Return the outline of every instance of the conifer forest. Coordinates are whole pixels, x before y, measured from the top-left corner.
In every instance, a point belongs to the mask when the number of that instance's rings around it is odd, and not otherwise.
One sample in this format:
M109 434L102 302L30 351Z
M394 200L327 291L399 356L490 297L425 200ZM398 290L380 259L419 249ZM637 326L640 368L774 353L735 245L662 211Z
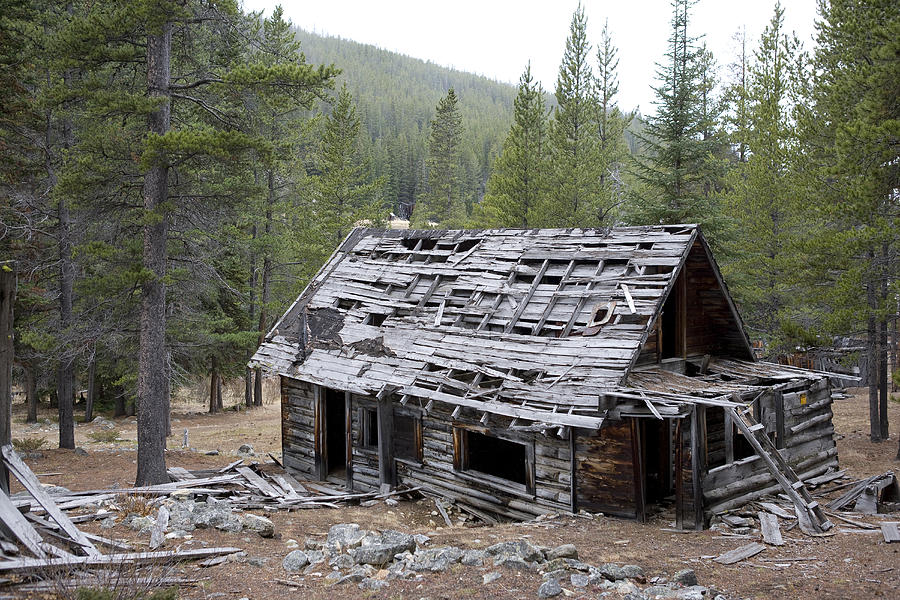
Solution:
M411 228L570 228L699 223L711 244L752 339L768 358L852 340L860 348L851 359L866 362L872 440L888 438L887 405L900 384L897 355L900 338L900 11L895 0L821 0L813 40L802 41L784 26L790 3L777 4L760 37L738 37L738 55L714 56L694 26L691 0L672 0L667 49L656 61L654 112L642 115L619 103L617 31L574 11L554 88L545 90L524 60L518 85L509 85L352 41L309 33L277 9L267 15L245 12L235 0L114 0L106 1L0 0L0 268L15 273L13 385L25 390L32 420L40 402L59 406L59 448L74 448L75 399L87 395L86 419L100 405L138 416L138 485L168 481L164 453L172 388L194 377L244 379L246 407L262 403L262 374L246 368L248 359L274 323L353 228L408 221Z

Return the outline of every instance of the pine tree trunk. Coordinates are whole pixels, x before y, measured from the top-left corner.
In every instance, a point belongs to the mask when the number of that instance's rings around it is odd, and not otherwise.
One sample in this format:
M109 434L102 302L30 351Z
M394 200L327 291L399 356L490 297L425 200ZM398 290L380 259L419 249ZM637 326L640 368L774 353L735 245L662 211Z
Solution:
M65 199L61 197L58 201L58 226L57 231L60 266L59 267L60 289L60 337L65 340L70 334L69 330L72 324L74 275L74 267L72 263L69 214ZM68 356L68 344L65 343L57 370L57 387L59 426L59 448L75 449L74 432L74 360Z
M14 309L16 293L16 276L15 263L8 261L0 262L0 445L6 445L11 443L12 425L12 374L14 359ZM10 490L9 474L4 464L0 463L0 488L5 494L9 494Z
M263 406L263 396L262 383L263 381L261 368L256 368L254 378L254 406Z
M87 391L87 398L85 408L85 416L84 421L88 423L93 420L93 410L96 394L96 387L95 383L96 379L96 358L92 358L89 364L88 372Z
M245 367L245 374L244 378L245 386L244 394L245 398L245 404L247 408L252 407L253 403L253 371L249 367Z
M216 403L217 411L224 411L223 400L223 378L221 374L217 376L216 385Z
M877 339L878 333L875 313L877 309L877 300L874 279L871 274L867 286L867 300L868 310L866 347L869 407L870 429L870 441L875 442L881 442L878 394L879 356L877 350ZM873 253L869 252L870 266L873 260Z
M879 334L879 397L879 423L881 439L887 440L889 436L888 414L889 398L888 382L889 378L888 353L888 323L886 315L882 314L878 322ZM881 305L886 308L889 299L888 294L888 274L883 264L880 286L880 295ZM887 248L883 260L887 261Z
M216 358L214 356L211 361L210 383L209 388L209 410L208 412L212 414L217 412L218 406L216 395L216 389L218 378L218 367Z
M114 388L115 395L114 404L114 417L121 417L126 415L126 402L124 390L119 387Z
M168 216L164 205L168 199L168 167L165 157L158 157L145 176L143 188L145 219L143 242L143 266L151 275L141 288L140 342L138 384L138 432L137 486L165 483L169 481L165 463L165 417L167 380L165 332L166 306L164 277L166 270L166 247ZM147 71L148 93L150 97L165 99L148 117L148 132L157 135L165 135L170 129L170 107L169 92L172 25L167 22L158 29L159 33L147 35Z
M37 395L35 374L34 369L31 363L25 363L23 367L24 371L27 410L26 423L37 423L37 413L39 400Z

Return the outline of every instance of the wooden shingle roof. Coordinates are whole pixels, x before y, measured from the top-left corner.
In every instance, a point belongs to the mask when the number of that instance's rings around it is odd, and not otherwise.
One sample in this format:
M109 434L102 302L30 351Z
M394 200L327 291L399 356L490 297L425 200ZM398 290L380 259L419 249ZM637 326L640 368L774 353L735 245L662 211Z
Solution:
M442 231L355 229L269 334L250 362L279 374L322 385L372 395L394 394L399 398L415 397L553 425L597 427L603 419L597 405L600 395L624 382L687 255L702 236L696 225L598 229L513 229Z

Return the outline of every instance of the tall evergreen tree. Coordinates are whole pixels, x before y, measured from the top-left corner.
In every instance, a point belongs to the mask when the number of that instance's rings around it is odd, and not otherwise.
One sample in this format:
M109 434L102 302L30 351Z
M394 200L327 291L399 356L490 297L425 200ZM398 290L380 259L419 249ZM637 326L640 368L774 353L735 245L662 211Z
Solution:
M430 223L436 223L440 226L448 228L461 227L466 219L466 209L461 187L462 170L461 159L461 145L463 126L454 89L450 88L446 96L438 103L435 116L431 123L431 132L426 163L427 178L426 189L417 201L411 220L411 225L415 227L428 227Z
M487 183L487 192L473 219L477 227L541 227L541 209L548 192L548 162L546 154L547 121L544 94L541 84L533 79L529 62L519 81L518 92L514 102L514 120L500 155L494 162L492 171Z
M599 145L594 80L590 63L591 46L587 36L587 20L580 2L573 15L562 61L559 70L555 93L557 104L552 116L548 144L552 173L552 189L544 221L549 226L564 227L601 225L609 208L599 194L598 186L602 173Z
M725 211L735 224L733 235L726 243L727 254L732 258L724 268L748 326L754 331L756 337L770 340L770 351L776 352L785 348L782 342L791 341L792 319L790 312L796 292L791 289L794 258L797 252L796 241L802 230L796 164L797 134L793 117L796 94L795 85L800 48L799 40L784 31L784 9L777 2L772 18L762 35L752 63L747 70L746 89L736 90L746 106L746 122L735 149L739 157L728 177L729 188L724 199Z
M705 193L705 179L707 148L702 136L706 126L702 100L703 58L696 39L689 34L690 10L695 0L672 0L673 13L665 63L659 64L657 74L659 85L655 88L657 112L647 119L646 128L640 136L643 152L636 158L636 175L643 184L627 207L631 222L649 224L691 222L701 223L710 233L717 228L718 212L713 196Z
M893 0L831 0L821 2L810 98L800 109L799 120L803 127L804 157L812 178L808 184L808 209L821 226L810 246L817 254L812 264L820 268L817 279L829 282L828 286L815 286L824 292L822 314L826 331L866 331L871 440L879 442L888 436L887 334L889 315L896 315L900 242L900 206L896 200L900 184L900 103L900 15Z
M616 98L618 91L618 49L614 46L606 21L603 28L597 50L598 72L596 80L597 114L599 145L600 171L598 212L595 216L596 223L601 224L611 220L607 217L615 212L623 202L625 190L625 167L629 154L624 134L626 128L633 118L633 114L624 114L617 105Z
M366 182L369 164L361 155L359 144L361 124L351 95L345 84L339 92L337 100L325 122L323 135L319 148L318 157L320 174L315 184L315 212L318 222L320 261L323 262L357 224L365 222L372 226L384 221L386 213L381 196L384 186L384 179Z

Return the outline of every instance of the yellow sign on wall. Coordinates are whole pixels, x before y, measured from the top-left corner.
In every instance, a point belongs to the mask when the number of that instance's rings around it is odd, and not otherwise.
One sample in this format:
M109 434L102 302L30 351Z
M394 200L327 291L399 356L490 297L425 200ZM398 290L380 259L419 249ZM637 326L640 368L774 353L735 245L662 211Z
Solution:
M799 397L800 401L800 405L802 406L807 404L807 394L805 393L801 393Z

